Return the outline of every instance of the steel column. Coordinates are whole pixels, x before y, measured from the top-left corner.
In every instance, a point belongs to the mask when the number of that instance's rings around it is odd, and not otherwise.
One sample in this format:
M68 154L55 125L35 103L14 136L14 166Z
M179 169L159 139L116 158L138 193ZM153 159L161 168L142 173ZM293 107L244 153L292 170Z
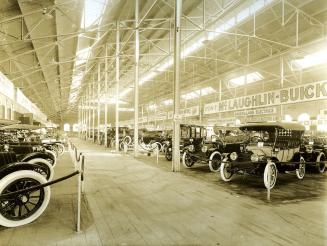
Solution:
M87 139L90 138L91 128L91 85L89 82L88 95L88 117L87 132Z
M119 149L119 80L120 70L119 72L120 66L119 56L120 50L120 39L119 26L119 22L117 22L116 25L117 30L116 33L116 97L115 120L116 124L115 125L116 132L115 137L115 141L116 145L115 148L118 153Z
M134 157L138 157L138 126L139 114L138 110L139 102L139 0L135 0L135 67L134 94Z
M172 171L176 172L180 171L180 114L180 75L180 71L181 49L181 26L182 4L182 0L175 0L175 21L174 34L175 32L174 39L174 96L174 116L173 139L173 154Z
M98 129L97 132L97 141L99 145L100 143L100 127L101 117L100 113L101 109L100 98L100 90L101 74L101 64L99 60L98 67L98 71L97 88L97 120Z
M80 139L81 131L81 113L82 109L81 104L82 106L81 100L78 105L78 136Z
M284 60L282 56L280 58L280 88L283 88L284 86ZM280 120L283 120L283 106L281 103L280 108Z
M95 137L95 81L93 75L92 78L93 76L92 85L92 140L94 143Z
M108 46L109 45L105 44L105 79L105 108L104 119L105 117L104 124L104 128L105 126L104 133L104 144L106 148L108 144L107 128L108 126L108 99L107 101L108 93L108 57L107 59L108 53Z

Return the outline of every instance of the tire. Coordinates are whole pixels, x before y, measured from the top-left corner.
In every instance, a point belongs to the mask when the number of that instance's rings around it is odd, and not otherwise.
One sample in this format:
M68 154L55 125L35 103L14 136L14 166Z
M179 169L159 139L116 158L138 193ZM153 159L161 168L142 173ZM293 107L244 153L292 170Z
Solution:
M167 149L165 153L165 157L167 161L172 161L172 151L170 151Z
M36 158L29 160L28 163L37 164L41 166L41 168L39 169L33 170L39 173L44 177L45 177L47 181L51 181L52 180L54 175L54 171L53 167L50 162L46 160L41 158Z
M229 162L222 162L220 168L220 175L222 180L226 182L227 182L231 181L233 174L233 173L228 170L228 169L232 167L232 164Z
M222 162L222 158L221 154L217 151L216 151L212 153L209 158L209 167L212 172L219 172L221 163Z
M130 145L132 142L132 138L129 136L125 136L123 140L123 143L127 143L125 144Z
M55 167L57 163L57 159L55 153L52 151L46 150L44 151L52 156L53 157L46 160L49 161L52 166Z
M191 158L187 151L186 150L183 154L182 158L182 162L185 167L188 168L192 167L194 164L194 162Z
M59 157L60 156L64 154L65 150L65 148L63 144L57 143L56 144L58 152Z
M300 160L299 167L300 168L296 169L296 175L298 179L303 179L305 175L305 162L303 158L301 156Z
M317 156L316 165L315 167L317 172L321 174L323 174L325 172L326 164L326 158L324 153L320 153L318 157Z
M51 191L49 186L48 186L40 189L41 190L34 191L24 194L24 193L20 196L16 196L15 199L3 199L0 204L0 225L7 227L15 227L25 225L34 221L41 215L47 207L50 199L50 195ZM11 173L0 180L0 195L22 189L21 186L26 188L45 183L47 182L45 178L40 174L36 172L27 170L22 170ZM25 209L25 214L19 214L19 209L22 213ZM33 196L32 198L31 193Z
M265 165L263 180L264 178L264 184L267 189L272 189L275 185L276 184L278 171L276 166L275 163L270 162L272 163L267 163L266 167ZM269 173L270 175L270 185L268 180L269 176ZM270 171L270 173L268 172Z

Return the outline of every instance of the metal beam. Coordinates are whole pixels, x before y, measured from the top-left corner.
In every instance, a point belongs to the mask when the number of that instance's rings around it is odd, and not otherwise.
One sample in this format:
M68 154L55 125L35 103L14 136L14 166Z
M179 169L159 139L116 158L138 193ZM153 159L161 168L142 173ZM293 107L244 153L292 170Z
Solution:
M108 145L108 138L107 134L108 126L108 105L107 101L108 91L108 58L105 58L105 96L106 94L105 102L105 106L104 119L105 117L104 124L104 128L105 126L104 133L104 144L106 148ZM108 46L109 45L105 44L105 57L109 56L108 55Z
M134 82L134 157L138 157L138 124L139 114L138 110L139 102L139 0L135 0L135 72L134 77L135 75Z
M179 172L180 170L180 117L179 113L180 109L180 72L181 50L181 26L182 4L182 0L175 0L175 21L174 34L175 32L174 39L174 96L174 116L173 139L173 153L172 172Z
M100 91L101 75L101 70L100 63L98 63L98 70L97 87L97 123L98 127L97 132L97 141L99 145L100 143L100 130L101 116L100 111L101 113L101 108L100 95Z
M120 73L119 69L120 69L119 65L120 47L120 42L119 44L120 38L119 27L119 23L117 20L116 43L116 97L115 118L116 123L115 126L116 130L115 141L116 145L115 148L118 153L119 150L119 78Z

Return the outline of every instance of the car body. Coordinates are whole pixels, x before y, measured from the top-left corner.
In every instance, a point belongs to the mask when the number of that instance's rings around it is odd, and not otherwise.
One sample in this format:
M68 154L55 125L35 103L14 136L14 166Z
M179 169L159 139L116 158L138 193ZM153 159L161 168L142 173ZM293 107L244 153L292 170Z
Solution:
M294 171L299 179L303 178L305 174L305 162L304 153L300 150L302 138L305 130L304 126L296 123L270 122L272 123L254 123L245 125L239 128L248 136L248 140L239 145L239 151L232 152L224 156L220 170L220 175L223 181L230 181L234 174L248 174L263 177L265 186L270 189L274 187L277 179L277 172L282 173Z
M219 170L223 155L229 153L240 150L240 143L244 141L244 137L240 136L240 130L236 127L220 127L221 131L218 132L214 131L219 135L212 135L209 140L206 133L205 127L196 127L195 130L199 136L198 140L192 142L185 148L186 150L183 154L183 158L182 160L185 167L190 167L197 163L202 163L208 165L212 172L218 172Z

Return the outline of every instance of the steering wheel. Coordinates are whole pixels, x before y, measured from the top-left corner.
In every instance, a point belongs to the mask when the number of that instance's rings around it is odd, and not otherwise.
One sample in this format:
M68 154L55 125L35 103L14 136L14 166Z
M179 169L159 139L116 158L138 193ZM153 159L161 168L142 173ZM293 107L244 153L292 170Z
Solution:
M250 142L264 142L263 138L259 136L253 136L250 138Z

